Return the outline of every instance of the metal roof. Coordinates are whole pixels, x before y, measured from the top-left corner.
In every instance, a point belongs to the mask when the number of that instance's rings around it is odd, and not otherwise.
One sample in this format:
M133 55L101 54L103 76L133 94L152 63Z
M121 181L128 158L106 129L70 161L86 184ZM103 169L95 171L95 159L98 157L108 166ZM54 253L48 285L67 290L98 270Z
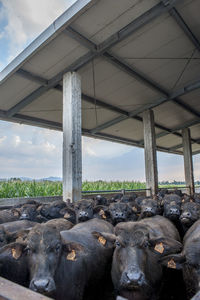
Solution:
M62 75L69 71L77 71L82 77L82 129L83 135L143 147L143 135L142 112L149 108L153 109L155 118L156 138L157 150L179 154L183 154L181 129L187 127L191 128L192 146L193 154L200 153L200 23L199 15L200 6L200 0L78 0L62 15L39 36L0 73L0 119L60 130L62 130Z

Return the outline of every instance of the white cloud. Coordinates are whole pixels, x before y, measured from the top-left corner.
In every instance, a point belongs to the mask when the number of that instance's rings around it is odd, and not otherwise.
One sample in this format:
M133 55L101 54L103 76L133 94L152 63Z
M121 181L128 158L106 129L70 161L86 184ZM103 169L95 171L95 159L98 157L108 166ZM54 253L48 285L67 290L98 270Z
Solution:
M15 147L19 146L20 142L21 144L21 140L20 136L16 136L15 135L14 140Z
M0 138L0 144L4 142L5 141L7 137L5 136L1 137Z
M5 33L9 39L9 56L8 60L12 59L23 50L24 46L33 39L44 30L60 15L70 6L76 1L74 0L23 0L1 0L3 5L3 9L2 15L6 16L7 20L7 25L5 28Z
M120 144L118 144L110 142L106 142L106 141L89 138L83 140L83 153L84 155L95 156L93 157L108 159L112 158L119 157L133 150L133 147Z

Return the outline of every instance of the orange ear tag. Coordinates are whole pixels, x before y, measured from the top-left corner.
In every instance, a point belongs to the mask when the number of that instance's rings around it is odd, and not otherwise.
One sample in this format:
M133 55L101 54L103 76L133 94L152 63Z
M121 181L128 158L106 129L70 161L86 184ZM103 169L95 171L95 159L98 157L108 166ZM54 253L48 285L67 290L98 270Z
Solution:
M17 260L21 255L21 249L17 248L19 249L12 248L11 250L13 258Z
M169 268L176 269L176 264L174 260L172 259L168 261L167 267Z
M65 220L66 219L70 218L70 214L68 213L67 212L64 216Z
M133 212L137 212L137 208L133 206L132 208Z
M154 250L162 254L164 251L164 247L162 242L160 243L155 245L154 249L156 249Z
M19 216L19 212L15 210L13 214L14 216L18 217Z
M76 259L76 254L75 250L72 250L66 257L67 260L75 261Z
M106 243L106 239L104 237L100 236L98 239L99 243L100 242L104 247Z
M104 219L106 219L106 217L105 213L102 209L99 211L99 215Z

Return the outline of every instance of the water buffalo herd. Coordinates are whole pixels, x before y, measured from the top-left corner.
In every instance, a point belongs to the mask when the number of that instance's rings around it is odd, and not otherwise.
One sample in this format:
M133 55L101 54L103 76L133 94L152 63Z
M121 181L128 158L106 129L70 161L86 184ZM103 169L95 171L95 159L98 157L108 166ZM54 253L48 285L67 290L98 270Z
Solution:
M48 204L42 204L36 201L28 201L23 204L16 205L9 209L0 210L0 276L4 277L19 284L57 300L103 300L125 299L132 300L162 300L189 299L196 300L200 299L200 194L189 196L176 189L173 193L163 189L155 196L151 198L134 194L127 196L119 194L109 199L99 195L91 199L83 199L74 203L59 201L55 201Z

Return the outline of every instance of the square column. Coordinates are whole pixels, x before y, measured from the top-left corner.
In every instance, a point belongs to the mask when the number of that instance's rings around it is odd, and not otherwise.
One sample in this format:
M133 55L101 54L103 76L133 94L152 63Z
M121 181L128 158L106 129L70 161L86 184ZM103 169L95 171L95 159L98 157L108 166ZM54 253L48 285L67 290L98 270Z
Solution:
M63 77L63 201L66 201L68 198L72 202L76 201L81 199L82 179L82 159L81 136L81 81L80 77L77 73L73 72L67 72Z
M144 144L145 164L146 185L146 187L151 189L151 191L150 191L145 192L147 196L151 196L151 192L153 196L157 193L158 185L158 175L157 166L156 145L155 133L154 120L154 115L152 110L146 110L143 114L144 137Z
M190 192L193 196L194 192L194 179L193 170L192 151L191 144L190 129L188 128L186 128L182 130L183 145L184 163L185 178L186 186L189 186L188 190L187 188L187 193L190 194Z

